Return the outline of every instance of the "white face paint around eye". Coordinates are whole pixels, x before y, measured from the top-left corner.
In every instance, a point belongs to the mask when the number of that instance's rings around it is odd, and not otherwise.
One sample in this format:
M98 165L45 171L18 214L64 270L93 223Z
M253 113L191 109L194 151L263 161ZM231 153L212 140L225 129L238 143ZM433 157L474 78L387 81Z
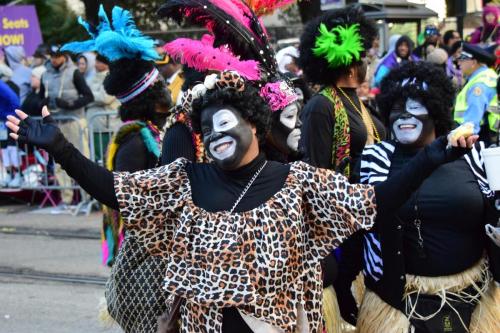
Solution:
M228 135L210 143L209 148L210 152L214 158L220 160L224 160L234 155L236 148L236 142L234 138ZM239 124L237 116L230 110L226 109L218 110L212 117L213 128L213 132L222 132L229 131L235 127Z
M286 127L290 129L294 129L296 125L297 121L297 115L299 110L297 105L294 103L290 105L289 105L281 112L280 117L280 122Z
M231 111L226 109L222 109L214 114L212 119L213 123L213 131L216 132L221 132L229 130L237 126L238 124L238 120L235 114Z
M428 115L428 111L424 105L423 105L419 102L410 98L406 100L406 111L411 114L417 116L424 115Z

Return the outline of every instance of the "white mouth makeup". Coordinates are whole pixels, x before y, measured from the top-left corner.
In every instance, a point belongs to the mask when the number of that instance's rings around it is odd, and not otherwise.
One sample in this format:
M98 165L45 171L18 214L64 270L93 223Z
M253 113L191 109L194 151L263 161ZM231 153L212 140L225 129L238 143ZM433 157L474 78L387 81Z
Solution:
M416 142L420 136L422 132L423 127L423 123L415 117L412 117L407 119L400 119L396 120L393 124L393 132L396 138L400 143L405 144L410 144Z
M236 148L236 143L235 139L229 136L224 136L222 138L210 143L209 148L212 157L218 160L224 160L234 155Z
M301 134L301 130L299 129L295 129L288 135L287 140L287 142L286 142L289 148L294 151L298 151L299 139L300 141Z
M286 127L290 129L294 129L296 125L297 121L297 115L299 110L297 104L295 103L291 103L293 104L289 105L281 112L280 117L280 122Z

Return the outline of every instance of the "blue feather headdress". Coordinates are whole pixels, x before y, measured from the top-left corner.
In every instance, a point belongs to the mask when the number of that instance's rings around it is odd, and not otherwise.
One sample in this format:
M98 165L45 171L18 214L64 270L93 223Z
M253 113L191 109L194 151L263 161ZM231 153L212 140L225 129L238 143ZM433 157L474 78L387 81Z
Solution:
M68 51L74 53L80 53L88 51L94 51L105 57L111 61L114 61L125 58L131 59L138 58L148 61L153 61L160 58L155 48L154 41L150 38L144 35L137 28L130 12L120 7L116 6L112 9L112 21L111 23L102 5L100 5L98 16L100 23L96 28L91 25L79 16L78 22L85 28L92 39L85 41L68 43L63 46L62 51Z

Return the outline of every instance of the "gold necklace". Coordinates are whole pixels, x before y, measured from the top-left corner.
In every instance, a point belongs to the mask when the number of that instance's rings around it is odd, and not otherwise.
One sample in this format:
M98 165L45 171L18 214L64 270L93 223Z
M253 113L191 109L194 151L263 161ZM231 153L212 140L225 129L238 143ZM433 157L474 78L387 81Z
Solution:
M367 115L367 119L372 128L373 132L374 138L376 140L375 144L376 143L381 141L379 133L373 121L371 116L367 110L366 110L362 101L358 99L362 110L359 109L352 100L344 91L342 88L338 87L337 88L349 102L352 106L358 113L361 117L362 121L364 119L363 115L363 111L365 111ZM369 132L368 130L368 134L370 134Z

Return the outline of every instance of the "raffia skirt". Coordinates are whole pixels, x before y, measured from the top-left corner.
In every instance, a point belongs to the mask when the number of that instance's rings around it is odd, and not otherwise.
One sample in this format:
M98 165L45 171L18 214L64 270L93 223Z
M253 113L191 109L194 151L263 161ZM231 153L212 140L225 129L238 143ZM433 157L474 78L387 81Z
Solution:
M441 296L443 301L446 301L446 297L451 294L456 295L467 288L472 287L480 295L480 299L472 315L469 333L500 333L500 289L492 279L489 273L487 260L482 259L477 264L463 272L454 275L442 277L426 277L407 274L404 298L407 312L413 315L418 316L414 311L414 306L408 296L414 293ZM384 302L373 292L367 289L364 296L359 312L357 329L357 333L411 333L411 325L407 316L402 312Z

